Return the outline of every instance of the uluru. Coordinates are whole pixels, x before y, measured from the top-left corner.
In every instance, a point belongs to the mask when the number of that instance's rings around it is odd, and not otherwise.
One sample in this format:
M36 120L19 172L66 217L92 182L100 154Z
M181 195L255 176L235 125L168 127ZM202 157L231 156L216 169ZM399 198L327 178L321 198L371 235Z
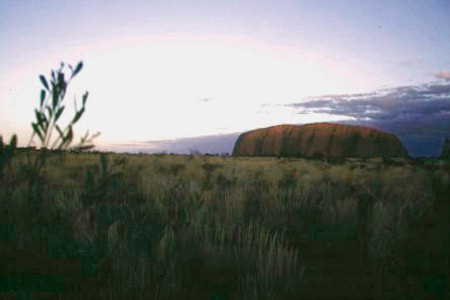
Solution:
M408 154L401 142L395 135L372 128L368 127L330 123L314 123L303 125L280 125L248 131L240 135L235 144L233 151L233 156L269 156L292 157L358 157L362 158L379 157L407 157Z

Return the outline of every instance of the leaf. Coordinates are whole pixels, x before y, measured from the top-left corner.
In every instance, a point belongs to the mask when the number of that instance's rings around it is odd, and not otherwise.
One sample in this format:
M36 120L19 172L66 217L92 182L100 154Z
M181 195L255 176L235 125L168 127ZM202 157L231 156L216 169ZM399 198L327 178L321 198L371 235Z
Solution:
M53 111L50 106L47 105L46 108L49 118L51 118L53 114Z
M100 132L98 132L92 135L89 134L89 130L88 130L83 137L81 137L79 145L92 145L92 147L95 147L95 145L93 145L93 140L99 136L100 134Z
M73 138L73 133L72 126L69 126L67 135L66 136L65 135L64 142L66 145L70 144Z
M46 96L46 93L44 89L41 90L40 99L40 107L42 107Z
M82 98L82 102L84 108L86 102L89 95L89 92L86 91L83 95Z
M65 74L62 72L58 72L58 76L57 80L58 82L58 86L59 84L62 90L62 88L65 82Z
M59 72L58 75L58 81L56 87L57 85L58 95L60 97L57 97L61 100L63 99L67 88L67 83L65 79L65 74L61 72Z
M62 140L63 138L64 140L64 134L62 130L61 129L58 124L55 124L55 127L59 134Z
M35 114L38 125L39 124L41 123L41 118L40 113L36 108L35 110Z
M49 89L49 88L46 78L42 75L40 75L39 78L41 82L48 91Z
M59 88L59 86L54 86L52 92L52 106L54 110L58 104L59 100L60 93Z
M42 122L41 126L43 130L43 132L47 132L48 127L49 123L47 119L46 118L44 113L42 113L43 118L44 116L43 123Z
M77 65L75 69L72 73L72 77L71 75L72 78L76 76L81 70L83 66L83 62L81 60Z
M38 135L39 139L43 142L44 140L43 135L41 131L36 123L32 123L32 127L34 132Z
M85 110L84 107L82 108L76 113L72 122L72 124L75 124L81 117Z
M55 122L58 120L64 110L65 106L61 106L56 113L55 118Z
M40 126L44 123L48 122L47 121L45 114L40 111L36 109L35 108L35 113L37 121Z
M0 134L0 151L3 150L4 146L3 138Z

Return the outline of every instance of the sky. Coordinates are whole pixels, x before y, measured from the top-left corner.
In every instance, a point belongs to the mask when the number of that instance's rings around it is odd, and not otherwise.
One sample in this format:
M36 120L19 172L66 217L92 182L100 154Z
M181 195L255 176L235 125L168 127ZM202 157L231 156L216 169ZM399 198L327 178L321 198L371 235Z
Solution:
M0 0L0 133L6 137L18 133L20 145L27 145L41 86L37 75L47 75L63 61L74 65L79 61L84 61L84 68L71 84L66 100L69 107L87 90L90 94L86 113L75 129L79 135L88 130L102 133L96 141L99 149L131 149L163 150L196 148L194 141L203 141L197 146L207 145L211 136L209 148L228 152L239 132L280 124L299 124L326 121L371 125L397 134L410 150L417 155L436 154L442 140L450 130L450 0L411 1L405 0L356 1L244 0L175 1L167 0L126 1Z

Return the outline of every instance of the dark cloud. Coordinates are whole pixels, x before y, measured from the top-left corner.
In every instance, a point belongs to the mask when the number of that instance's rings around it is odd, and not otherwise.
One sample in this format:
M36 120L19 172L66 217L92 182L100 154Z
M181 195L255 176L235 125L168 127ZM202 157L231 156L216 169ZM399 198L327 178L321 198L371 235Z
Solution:
M450 71L446 72L440 72L435 74L435 77L439 79L443 79L447 81L450 81Z
M415 156L430 155L438 155L441 140L450 134L450 83L443 84L433 83L419 86L407 86L390 89L381 90L371 93L357 94L330 95L310 98L303 102L288 104L300 114L317 113L324 113L349 117L354 120L345 123L369 125L394 133L400 137L407 147L411 155Z
M364 94L353 94L333 95L311 98L303 102L288 104L288 106L295 108L300 113L326 113L336 115L348 116L356 119L369 120L413 120L417 118L430 117L436 118L445 117L450 113L450 84L431 84L417 87L409 86L386 90L382 90L377 92Z

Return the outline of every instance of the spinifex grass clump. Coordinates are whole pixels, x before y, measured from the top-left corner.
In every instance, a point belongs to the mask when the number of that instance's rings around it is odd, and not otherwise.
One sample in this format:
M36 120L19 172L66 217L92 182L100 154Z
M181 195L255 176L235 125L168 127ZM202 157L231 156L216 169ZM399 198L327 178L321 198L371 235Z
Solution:
M112 200L118 196L117 192L119 192L121 188L125 188L123 185L125 181L124 174L118 169L126 162L123 160L115 160L111 165L109 157L105 154L101 154L100 157L98 166L87 168L85 175L84 186L84 192L82 196L82 202L84 206L88 207L94 204L104 203L105 201L113 202Z

